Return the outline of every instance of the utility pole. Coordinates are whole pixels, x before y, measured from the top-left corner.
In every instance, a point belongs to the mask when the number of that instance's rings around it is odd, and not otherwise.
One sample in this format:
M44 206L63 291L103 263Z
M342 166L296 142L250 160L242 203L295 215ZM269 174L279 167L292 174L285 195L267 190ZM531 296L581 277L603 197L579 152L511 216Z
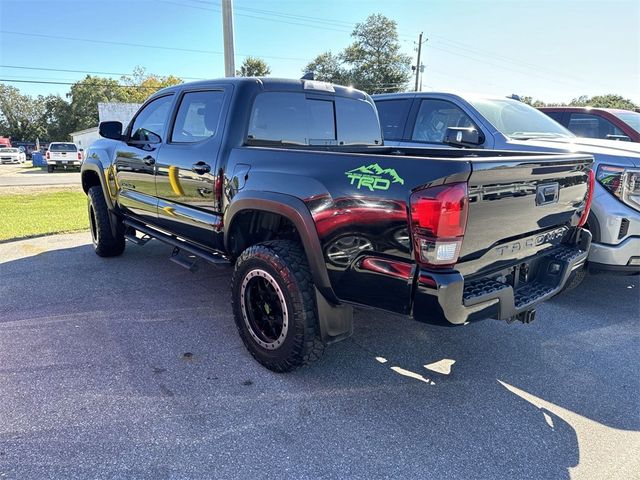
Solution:
M235 77L234 45L233 4L233 0L222 0L221 3L222 9L223 31L224 52L225 74L226 77Z
M419 83L420 68L421 62L420 64L421 58L421 53L422 39L423 33L422 31L419 35L418 45L417 56L417 62L415 68L416 77L415 80L415 89L416 93L418 91Z

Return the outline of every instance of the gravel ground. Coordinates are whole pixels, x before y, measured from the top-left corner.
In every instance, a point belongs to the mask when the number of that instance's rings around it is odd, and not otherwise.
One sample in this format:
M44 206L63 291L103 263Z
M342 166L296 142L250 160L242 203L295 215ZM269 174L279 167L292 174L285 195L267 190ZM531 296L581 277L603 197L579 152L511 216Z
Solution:
M167 261L171 249L155 241L142 248L130 244L122 258L102 259L93 254L86 232L0 244L0 479L113 478L436 478L485 479L640 478L639 286L637 277L591 276L582 287L541 306L533 325L509 324L491 320L456 328L432 327L397 316L357 309L354 337L328 348L321 362L289 374L272 374L251 359L236 333L229 303L230 270L203 265L195 275Z

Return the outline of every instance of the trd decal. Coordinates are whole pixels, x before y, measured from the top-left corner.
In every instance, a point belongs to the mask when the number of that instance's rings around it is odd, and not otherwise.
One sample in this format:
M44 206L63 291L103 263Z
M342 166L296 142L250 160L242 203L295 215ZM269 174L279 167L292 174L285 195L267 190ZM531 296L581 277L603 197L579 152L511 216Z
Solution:
M404 180L399 176L395 170L390 168L384 169L376 163L365 166L361 166L344 173L350 180L350 185L355 185L357 189L367 188L371 191L378 190L387 191L392 183L404 184Z

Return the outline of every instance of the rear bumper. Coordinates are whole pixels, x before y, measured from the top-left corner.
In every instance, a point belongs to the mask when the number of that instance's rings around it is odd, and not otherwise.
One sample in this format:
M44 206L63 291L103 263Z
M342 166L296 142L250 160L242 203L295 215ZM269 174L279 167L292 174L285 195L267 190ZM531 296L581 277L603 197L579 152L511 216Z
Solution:
M47 160L47 165L52 166L69 168L70 167L75 168L79 168L81 167L82 161L78 160Z
M440 273L424 270L420 271L414 302L413 316L418 320L439 324L456 325L487 318L494 318L507 320L525 317L537 304L554 296L562 290L572 271L582 267L586 261L591 240L591 234L587 231L581 230L576 243L571 245L562 244L542 252L525 263L533 265L536 272L535 277L515 286L501 281L500 276L495 274L467 281L459 272L453 271Z

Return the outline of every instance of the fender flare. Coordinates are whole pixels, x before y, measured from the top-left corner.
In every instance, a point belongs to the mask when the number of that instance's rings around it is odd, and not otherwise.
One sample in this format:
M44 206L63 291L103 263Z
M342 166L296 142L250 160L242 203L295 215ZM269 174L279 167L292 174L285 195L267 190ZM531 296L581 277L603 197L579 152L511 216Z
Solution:
M112 233L115 235L117 234L117 225L119 219L115 213L114 205L111 193L104 172L104 164L100 158L101 154L106 157L106 152L103 150L93 150L91 154L83 162L81 168L81 179L83 190L87 193L84 186L84 182L82 179L84 176L85 172L90 171L96 174L98 178L103 191L109 214Z
M224 244L227 252L229 248L229 232L236 215L247 210L263 211L281 215L291 221L298 232L308 261L311 273L316 289L316 301L318 312L321 336L324 343L331 343L341 340L350 336L353 330L353 310L351 306L342 305L334 292L330 282L321 245L312 215L303 201L290 195L275 192L243 191L235 195L224 216Z
M321 246L313 218L306 205L299 199L290 195L275 192L243 191L234 196L232 201L224 215L224 241L225 249L229 252L229 235L235 216L245 210L255 210L278 214L288 219L294 225L298 232L308 261L312 276L315 285L327 299L333 303L339 303L331 286Z
M85 172L90 171L96 173L98 177L105 196L106 203L110 211L113 210L113 206L112 197L106 181L103 162L101 161L99 153L93 150L92 154L83 161L81 169L81 180L84 176ZM84 190L84 181L82 181L83 185Z

